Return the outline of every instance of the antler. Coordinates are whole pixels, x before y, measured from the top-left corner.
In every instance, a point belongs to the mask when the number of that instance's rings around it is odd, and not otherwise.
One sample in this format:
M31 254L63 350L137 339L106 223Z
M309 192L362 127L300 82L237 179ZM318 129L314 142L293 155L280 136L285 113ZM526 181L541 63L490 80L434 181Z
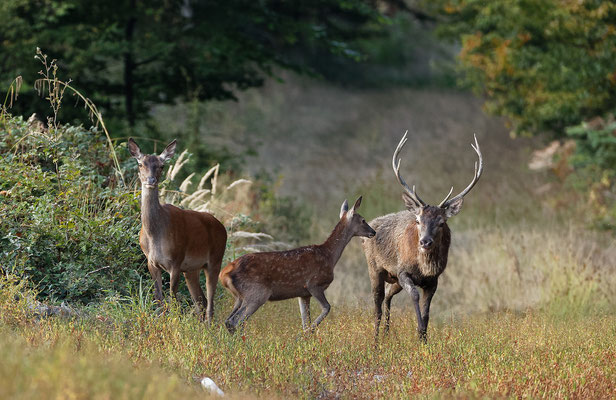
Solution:
M415 202L417 206L426 206L425 202L419 198L415 191L415 186L413 186L412 191L401 176L399 171L400 167L401 159L398 158L400 151L407 141L408 129L402 138L399 143L393 155L392 160L392 167L398 181L403 187L408 196Z
M474 177L470 184L458 195L450 199L449 198L453 190L453 186L449 193L445 198L438 206L442 208L447 208L450 204L459 199L463 197L472 189L479 179L482 173L483 167L483 163L482 154L478 143L475 134L474 136L475 144L470 143L477 154L479 158L479 167L475 161L475 170Z

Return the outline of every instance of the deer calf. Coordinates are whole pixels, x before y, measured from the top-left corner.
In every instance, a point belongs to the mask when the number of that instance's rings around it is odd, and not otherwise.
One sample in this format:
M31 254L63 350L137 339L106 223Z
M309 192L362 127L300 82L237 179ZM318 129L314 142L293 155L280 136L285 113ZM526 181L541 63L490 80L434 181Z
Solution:
M368 265L375 307L375 340L377 339L382 315L382 305L385 300L385 333L389 328L391 298L403 289L411 295L417 317L418 331L421 340L425 342L431 301L436 290L439 276L446 268L451 237L447 219L459 213L465 196L473 187L480 177L483 169L483 158L476 138L473 147L479 158L479 168L475 162L475 172L472 182L458 195L449 199L453 191L453 186L445 199L436 207L427 204L415 193L415 185L411 190L400 174L400 159L396 160L400 151L407 141L407 131L399 143L393 155L392 166L398 181L404 189L403 198L407 210L379 217L369 223L376 231L376 237L371 241L364 240L362 244ZM422 288L422 297L417 289Z
M206 321L211 322L213 315L213 299L226 245L227 235L225 227L215 217L208 213L181 209L169 204L159 204L158 186L165 162L172 158L176 147L176 140L172 141L160 155L144 155L135 141L129 137L128 148L132 156L137 159L139 170L139 178L142 184L141 215L142 226L139 239L141 248L147 259L149 271L155 283L155 299L161 303L163 299L161 274L163 270L170 274L170 290L172 297L176 298L180 275L184 275L192 298L200 312L202 320L206 311ZM205 271L207 292L207 300L200 285L199 278L201 270Z
M255 253L245 255L229 263L220 274L220 280L223 286L229 290L235 298L235 305L225 324L229 332L234 332L237 326L248 318L267 301L275 301L298 297L303 329L316 328L329 312L330 306L324 293L334 278L333 270L345 247L354 236L373 237L376 233L356 211L361 203L361 196L350 211L346 199L340 209L340 220L329 237L323 244L307 246L285 251ZM310 326L310 298L314 296L321 306L322 312Z

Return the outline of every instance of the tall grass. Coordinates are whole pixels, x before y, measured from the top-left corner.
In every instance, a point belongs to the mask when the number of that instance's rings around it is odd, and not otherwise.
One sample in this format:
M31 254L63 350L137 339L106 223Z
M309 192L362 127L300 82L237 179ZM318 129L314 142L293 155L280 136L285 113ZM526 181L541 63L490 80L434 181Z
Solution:
M5 372L0 379L4 392L29 398L35 393L43 398L60 396L141 398L150 392L161 392L156 396L196 396L195 381L207 375L233 397L246 397L246 393L266 398L318 398L501 397L561 398L568 397L604 398L613 396L616 384L614 315L602 316L567 315L556 318L548 312L529 311L524 313L499 312L451 319L432 325L429 330L429 344L423 345L417 338L414 321L395 309L391 333L375 346L373 342L372 318L360 308L346 306L334 307L331 314L314 335L303 335L296 302L270 303L258 311L241 334L231 335L218 323L209 328L173 305L163 314L151 313L151 297L121 299L91 310L82 317L70 319L43 319L33 324L27 307L15 302L15 293L23 293L16 282L4 279L0 291L0 318L4 330L0 344L5 356L0 366Z

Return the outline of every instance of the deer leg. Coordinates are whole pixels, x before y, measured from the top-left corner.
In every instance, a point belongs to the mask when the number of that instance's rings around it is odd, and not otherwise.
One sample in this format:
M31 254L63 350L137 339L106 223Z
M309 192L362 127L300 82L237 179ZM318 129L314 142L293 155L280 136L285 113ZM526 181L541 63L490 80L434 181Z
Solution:
M417 318L417 322L418 326L417 329L420 339L424 342L426 341L425 334L426 329L423 323L423 319L421 314L419 302L420 296L419 292L417 288L409 274L405 273L400 273L398 276L398 282L411 296L414 306Z
M310 326L311 321L310 312L310 296L306 296L304 297L299 297L298 300L299 300L300 312L302 320L302 327L304 331L308 330Z
M311 326L311 330L315 329L329 313L331 307L324 294L324 290L319 288L308 289L313 297L318 301L322 308L322 310L320 314Z
M249 317L269 299L271 292L266 292L255 298L244 299L241 306L234 315L231 315L225 323L228 330L232 333L237 329L237 325L244 323Z
M196 270L194 271L184 272L184 276L190 293L194 303L198 312L199 317L202 322L205 318L204 317L205 310L207 305L205 296L201 287L199 280L200 270Z
M427 330L429 319L429 313L431 301L434 294L437 288L437 281L433 285L426 287L422 289L423 293L421 304L421 310L424 330L423 332L423 340L427 342ZM420 337L422 334L422 332L420 332Z
M384 299L385 293L384 288L385 282L384 278L382 274L371 274L371 280L372 290L375 308L374 307L375 315L375 341L378 340L378 336L379 328L382 316L382 304Z
M385 300L384 315L385 313L385 328L384 326L385 333L388 333L390 326L390 313L391 301L394 295L400 292L403 288L397 283L387 285Z
M242 302L237 310L229 316L225 322L225 325L228 331L233 334L235 332L241 316L244 312L246 308L246 305Z
M235 301L234 307L229 315L225 321L225 325L229 331L229 332L233 333L235 331L235 327L236 323L234 319L238 313L243 312L243 303L242 299L238 297Z
M252 302L242 306L238 311L231 319L230 324L226 327L232 332L236 330L237 325L245 323L251 315L259 309L267 300L260 301ZM229 325L231 325L232 329L229 329Z
M162 304L163 300L162 283L162 276L161 269L152 264L153 263L148 262L148 269L154 282L154 297L157 303Z
M240 298L236 298L235 301L234 306L230 314L227 319L228 320L234 315L236 314L242 305L243 302L242 301Z
M213 320L214 310L214 298L216 290L218 279L218 275L220 271L220 262L215 266L209 266L205 272L206 278L207 304L207 320L210 324Z
M179 269L172 268L170 271L170 289L171 299L173 300L177 300L177 294L179 283L180 274L178 270Z

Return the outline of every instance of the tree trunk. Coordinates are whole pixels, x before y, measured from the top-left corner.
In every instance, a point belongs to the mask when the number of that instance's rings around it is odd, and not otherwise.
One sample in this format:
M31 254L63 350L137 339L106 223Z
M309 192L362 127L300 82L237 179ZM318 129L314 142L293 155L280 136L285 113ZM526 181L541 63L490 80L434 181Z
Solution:
M127 45L127 49L124 55L124 75L125 97L126 116L128 121L129 127L133 128L135 124L134 107L134 78L133 73L135 68L135 64L133 56L133 42L134 30L136 23L136 18L133 13L136 6L136 0L131 0L129 5L131 14L127 22L125 29L125 38Z

